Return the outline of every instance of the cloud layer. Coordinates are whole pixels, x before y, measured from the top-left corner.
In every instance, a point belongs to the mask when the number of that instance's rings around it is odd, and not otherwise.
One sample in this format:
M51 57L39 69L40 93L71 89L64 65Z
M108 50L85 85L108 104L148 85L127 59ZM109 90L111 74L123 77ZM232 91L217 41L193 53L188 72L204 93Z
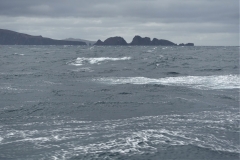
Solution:
M129 43L134 35L139 35L171 40L176 43L182 43L193 42L197 45L239 45L239 0L200 0L186 0L182 1L176 0L123 0L119 1L111 0L57 0L43 0L39 1L27 0L0 0L0 28L9 29L30 34L39 35L59 39L69 38L69 37L93 40L101 39L104 40L111 36L123 36Z

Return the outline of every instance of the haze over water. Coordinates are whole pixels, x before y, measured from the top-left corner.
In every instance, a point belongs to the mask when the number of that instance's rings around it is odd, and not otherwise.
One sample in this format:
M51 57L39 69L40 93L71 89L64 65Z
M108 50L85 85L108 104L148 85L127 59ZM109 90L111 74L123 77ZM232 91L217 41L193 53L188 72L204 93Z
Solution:
M239 47L182 47L148 46L94 46L90 47L84 46L0 46L0 159L114 159L210 159L214 160L239 159L240 148L239 143L239 90L240 86L239 65Z

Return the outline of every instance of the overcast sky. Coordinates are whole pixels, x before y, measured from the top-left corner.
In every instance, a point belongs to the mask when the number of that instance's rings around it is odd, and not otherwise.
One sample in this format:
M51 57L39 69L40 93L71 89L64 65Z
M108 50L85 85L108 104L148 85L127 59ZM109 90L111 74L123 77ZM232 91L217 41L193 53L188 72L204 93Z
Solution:
M12 30L33 35L39 35L56 39L77 38L91 40L104 40L109 37L117 36L121 36L129 43L135 35L139 35L143 37L147 36L151 38L166 39L178 44L192 42L199 46L204 45L214 45L218 46L222 45L239 46L239 0L0 0L0 28Z

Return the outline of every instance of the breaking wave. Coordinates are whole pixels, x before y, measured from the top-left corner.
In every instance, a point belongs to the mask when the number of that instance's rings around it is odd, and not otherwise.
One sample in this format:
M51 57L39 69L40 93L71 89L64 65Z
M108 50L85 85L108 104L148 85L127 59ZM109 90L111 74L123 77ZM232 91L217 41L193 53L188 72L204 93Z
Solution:
M182 86L199 89L233 89L240 88L240 76L238 75L219 75L215 76L194 76L174 77L169 77L156 79L143 77L109 77L93 79L93 81L97 81L103 83L116 85L117 84L135 84L139 85L144 84L157 84L175 86Z
M71 63L66 63L69 64L77 66L80 66L86 63L95 64L99 64L100 62L107 61L114 61L125 60L129 60L132 58L130 57L114 58L108 57L104 57L92 58L79 57L75 60L70 62Z
M174 115L146 116L115 120L93 121L63 120L49 120L46 123L40 122L17 123L13 126L23 128L25 129L15 129L4 131L8 126L6 125L0 128L1 137L0 138L0 145L6 144L13 145L21 143L21 145L31 144L40 149L46 147L50 148L55 146L51 143L55 143L57 147L52 151L53 155L59 159L66 159L78 155L83 155L92 154L98 156L103 153L116 153L132 155L134 154L155 153L157 152L159 146L165 147L170 146L184 146L191 145L209 149L215 151L219 152L240 153L240 146L235 142L230 140L226 137L221 137L221 132L233 131L236 130L236 136L239 131L235 129L239 118L238 113L219 111L205 111L197 114L193 113L182 115L172 114ZM46 154L41 156L47 157L50 155ZM47 128L42 129L40 128L44 126ZM206 129L210 132L205 133ZM137 123L138 129L135 128Z

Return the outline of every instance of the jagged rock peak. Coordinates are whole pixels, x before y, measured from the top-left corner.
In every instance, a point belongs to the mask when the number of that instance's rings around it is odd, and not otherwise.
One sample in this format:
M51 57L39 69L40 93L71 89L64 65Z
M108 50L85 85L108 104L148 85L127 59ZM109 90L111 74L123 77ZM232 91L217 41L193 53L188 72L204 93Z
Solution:
M103 43L100 39L93 45L103 45Z

